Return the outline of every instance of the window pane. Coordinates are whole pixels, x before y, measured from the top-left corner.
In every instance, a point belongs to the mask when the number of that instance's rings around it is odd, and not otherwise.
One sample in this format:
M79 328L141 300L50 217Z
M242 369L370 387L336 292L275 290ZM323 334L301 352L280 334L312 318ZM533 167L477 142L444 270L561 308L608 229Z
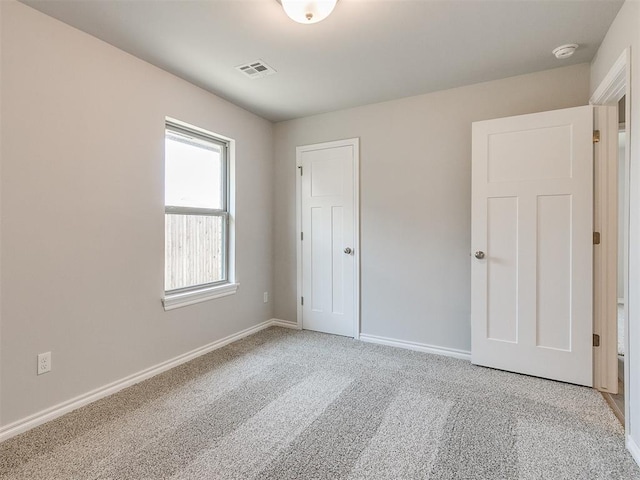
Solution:
M191 140L175 135L168 131L165 140L165 206L192 207L218 209L224 209L222 181L222 148L217 144Z
M165 214L165 290L167 291L226 280L225 264L223 252L223 246L225 242L225 217L219 216Z

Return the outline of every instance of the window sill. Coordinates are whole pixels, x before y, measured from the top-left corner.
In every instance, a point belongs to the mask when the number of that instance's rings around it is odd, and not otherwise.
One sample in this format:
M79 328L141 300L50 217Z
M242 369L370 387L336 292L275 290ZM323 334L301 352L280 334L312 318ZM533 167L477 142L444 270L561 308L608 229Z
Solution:
M164 310L167 311L186 306L226 296L235 294L239 286L239 283L231 283L182 293L167 295L162 300Z

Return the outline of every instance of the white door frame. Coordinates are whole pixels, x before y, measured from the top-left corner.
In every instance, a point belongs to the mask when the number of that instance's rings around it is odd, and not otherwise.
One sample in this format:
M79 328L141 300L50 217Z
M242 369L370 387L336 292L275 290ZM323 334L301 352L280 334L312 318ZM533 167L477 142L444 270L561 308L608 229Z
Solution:
M595 91L589 103L593 105L615 105L626 94L625 128L627 143L629 145L631 122L630 110L631 106L631 70L630 66L631 58L630 48L626 48ZM612 338L617 338L617 318L607 318L600 315L594 315L594 332L600 332L607 341L602 342L600 347L596 348L594 354L594 378L595 384L601 391L607 391L606 386L617 380L617 370L610 367L614 358L617 366L617 340L611 342ZM608 174L600 177L601 182L597 186L603 195L596 197L595 209L603 213L613 214L613 204L617 207L618 201L617 181L607 183L607 177L617 171L618 157L611 152L617 151L617 146L604 145L608 159L606 169ZM625 196L624 229L625 233L624 248L627 260L624 267L625 289L624 295L625 299L625 354L630 356L629 329L629 301L630 297L629 280L629 240L628 236L630 215L629 208L629 187ZM617 243L618 231L617 220L603 226L607 229L602 232L602 237L617 240L604 243L600 258L600 272L617 272ZM608 301L617 301L617 289L610 283L617 280L617 275L603 275L594 277L594 299L606 297ZM629 433L630 417L630 362L625 360L624 382L625 386L625 430L627 438ZM625 150L625 169L628 174L630 163L630 147ZM635 298L634 303L639 302L640 298ZM627 182L630 175L625 175ZM618 129L614 129L617 135Z
M354 277L354 316L353 335L354 339L359 339L360 333L360 224L359 216L360 210L359 175L360 168L359 163L359 137L349 139L320 143L296 147L296 244L297 266L297 313L296 324L299 329L303 329L303 315L301 301L303 295L302 274L302 242L301 238L302 228L302 213L301 178L300 169L302 165L301 154L307 151L348 146L353 148L354 156L353 171L354 211L354 264L355 268Z

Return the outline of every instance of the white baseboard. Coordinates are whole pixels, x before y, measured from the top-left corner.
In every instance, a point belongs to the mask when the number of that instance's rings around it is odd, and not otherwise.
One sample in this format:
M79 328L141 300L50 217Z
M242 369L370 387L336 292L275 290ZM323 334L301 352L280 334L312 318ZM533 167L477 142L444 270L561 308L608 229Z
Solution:
M360 334L360 340L365 342L378 344L413 350L428 353L456 358L471 361L471 353L467 351L413 342L365 334Z
M638 465L640 465L640 448L636 442L635 442L631 436L627 436L626 439L626 444L627 448Z
M290 328L298 328L295 323L275 319L271 319L176 357L106 385L14 422L0 428L0 442L52 420L88 404L113 394L121 390L217 349L274 325Z
M269 321L271 322L271 326L276 326L286 328L295 329L300 330L301 328L296 322L292 322L284 320L273 318Z

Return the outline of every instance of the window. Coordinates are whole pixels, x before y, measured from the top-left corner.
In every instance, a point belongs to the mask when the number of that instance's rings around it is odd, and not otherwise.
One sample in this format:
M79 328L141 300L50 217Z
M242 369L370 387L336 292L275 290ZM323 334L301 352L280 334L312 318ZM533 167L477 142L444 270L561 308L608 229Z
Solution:
M164 281L165 295L165 308L184 305L235 292L235 285L231 282L230 271L229 227L230 223L229 200L229 158L230 142L198 129L167 121L165 135L165 277ZM224 287L234 286L233 291Z

